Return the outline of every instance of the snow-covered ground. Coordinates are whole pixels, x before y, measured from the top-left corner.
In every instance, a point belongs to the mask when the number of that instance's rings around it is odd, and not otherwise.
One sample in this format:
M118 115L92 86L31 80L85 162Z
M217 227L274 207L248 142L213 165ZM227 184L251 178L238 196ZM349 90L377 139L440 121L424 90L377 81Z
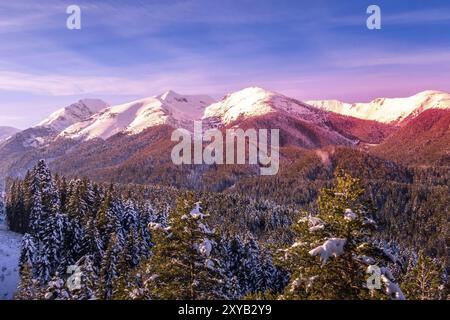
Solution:
M2 221L0 216L0 300L12 299L14 293L15 293L18 281L18 262L20 253L21 235L7 230L6 225Z

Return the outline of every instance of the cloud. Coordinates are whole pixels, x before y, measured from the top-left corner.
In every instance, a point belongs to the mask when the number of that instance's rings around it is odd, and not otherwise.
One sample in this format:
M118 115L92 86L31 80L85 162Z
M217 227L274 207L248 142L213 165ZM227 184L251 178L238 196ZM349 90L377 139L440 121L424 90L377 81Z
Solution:
M363 68L374 67L395 66L399 67L410 66L420 67L418 66L437 65L442 64L442 66L447 65L450 60L450 50L446 50L443 48L432 50L427 50L402 52L396 51L395 52L383 51L377 48L371 48L373 49L356 50L336 51L329 54L330 59L330 63L336 67L343 68Z

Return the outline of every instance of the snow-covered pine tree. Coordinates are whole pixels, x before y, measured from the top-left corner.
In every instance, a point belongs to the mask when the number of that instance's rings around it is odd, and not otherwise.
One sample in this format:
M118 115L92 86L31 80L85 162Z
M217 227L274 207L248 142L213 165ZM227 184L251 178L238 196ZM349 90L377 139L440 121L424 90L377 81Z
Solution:
M103 247L108 247L110 239L110 235L114 233L115 234L120 245L123 246L125 242L126 238L126 231L123 225L123 216L124 208L122 200L115 191L113 185L111 185L98 211L96 220L97 224L97 228L102 238L103 243Z
M132 271L137 267L139 263L141 258L140 253L140 249L139 238L135 227L129 230L129 233L122 252L119 257L117 269L117 276L115 280L113 285L114 289L113 294L113 298L123 300L129 298L129 293L130 289L135 282L134 276Z
M130 199L129 199L124 202L123 213L123 226L126 231L128 231L132 229L136 229L138 225L138 213L134 202Z
M75 265L80 268L78 276L80 277L78 285L79 285L79 288L74 288L70 291L71 299L78 300L96 300L96 288L98 284L98 276L93 257L90 255L84 255L81 259L77 261Z
M253 237L249 236L249 237L245 244L245 258L243 262L246 270L245 271L247 275L247 284L249 292L264 291L265 288L262 288L263 276L263 263L260 255L261 251L258 243Z
M144 291L151 295L144 298L159 299L188 299L188 300L225 298L222 291L224 276L218 261L213 257L217 242L215 233L206 225L206 219L208 215L201 212L200 204L194 202L192 192L184 198L179 199L176 208L169 217L169 228L164 228L159 224L152 224L154 244L151 259L144 266L145 277L144 282Z
M104 252L105 248L102 246L104 245L102 239L96 226L96 224L93 218L89 218L87 221L85 229L86 229L86 233L83 242L82 246L84 249L91 257L95 266L100 266Z
M37 250L38 250L36 241L34 237L30 234L26 233L22 238L21 249L19 260L19 268L21 269L26 266L30 268L34 265L38 257L37 254L38 254ZM32 275L34 273L32 269L30 269L31 274Z
M34 277L35 271L32 269L37 259L36 253L37 254L36 242L32 235L28 234L25 234L22 239L21 252L19 260L19 269L20 278L15 298L21 300L28 300L37 299L38 291L38 285Z
M60 275L57 271L52 277L50 281L46 284L46 288L43 290L41 295L39 298L41 301L42 299L49 300L68 300L70 297L70 292L69 292L67 287L66 286L65 281Z
M86 243L86 229L85 227L89 219L88 214L89 209L85 199L85 190L81 180L69 181L69 191L66 197L67 197L65 209L68 218L67 227L65 234L65 258L66 265L72 265L88 252L86 247L84 247Z
M38 279L42 283L47 282L60 265L61 259L63 256L64 242L63 238L67 220L65 216L61 212L59 194L52 176L45 162L41 159L33 169L29 178L29 195L30 199L28 199L31 210L30 219L30 231L32 235L36 240L39 252L35 261Z
M371 244L370 234L374 223L372 217L373 207L363 199L364 190L358 180L345 173L337 171L336 176L336 184L331 188L322 189L318 201L318 214L314 216L307 213L293 225L293 231L297 239L293 245L280 252L279 260L281 264L290 274L290 280L281 298L286 299L382 299L388 297L395 299L404 299L403 294L388 270L384 267L387 261L385 255ZM380 290L368 290L367 285L371 270L380 270L379 278Z
M122 246L121 248L120 242L116 234L113 233L110 240L102 261L99 276L99 284L97 290L97 295L100 299L104 299L106 300L111 299L113 295L114 283L118 275L118 265L119 257L122 251Z

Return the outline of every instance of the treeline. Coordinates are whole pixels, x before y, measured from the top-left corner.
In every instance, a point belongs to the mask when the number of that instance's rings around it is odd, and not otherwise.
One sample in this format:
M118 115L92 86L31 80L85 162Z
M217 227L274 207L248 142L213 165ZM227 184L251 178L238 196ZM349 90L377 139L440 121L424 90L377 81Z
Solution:
M66 181L63 177L52 176L44 161L40 161L26 176L24 180L10 180L5 207L9 224L12 229L24 233L20 262L20 284L16 299L330 299L447 299L448 281L442 261L429 257L424 251L418 255L374 238L378 228L375 222L377 211L366 199L360 181L347 174L337 174L334 186L320 190L317 203L309 211L293 213L293 209L277 205L270 201L258 201L231 194L199 193L184 192L171 188L96 184L86 179ZM379 286L367 287L368 279L375 267L379 268ZM198 199L206 200L204 206Z

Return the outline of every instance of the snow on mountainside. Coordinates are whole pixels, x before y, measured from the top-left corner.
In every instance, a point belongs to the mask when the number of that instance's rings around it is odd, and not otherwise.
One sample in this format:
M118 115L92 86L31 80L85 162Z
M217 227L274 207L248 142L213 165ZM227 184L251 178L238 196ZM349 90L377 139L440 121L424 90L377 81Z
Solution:
M9 149L18 150L22 148L37 148L52 143L59 133L70 126L85 120L98 112L108 106L106 103L101 100L95 99L84 99L60 109L53 113L47 118L35 126L16 133L9 137L10 138L3 142L6 143Z
M125 132L123 133L137 134L151 127L164 124L169 124L183 127L188 126L193 120L201 118L205 107L214 102L213 98L203 95L182 95L169 91L161 95L143 99L120 105L110 107L84 121L75 124L69 127L60 134L61 137L74 139L89 140L96 138L106 139L118 133Z
M307 148L314 148L332 144L341 145L352 145L357 143L357 139L341 133L333 127L329 117L329 113L284 95L257 87L251 87L226 95L224 99L207 107L203 119L206 126L215 127L222 127L238 126L244 129L253 128L278 128L284 144L296 145Z
M2 126L0 126L0 142L4 141L12 135L20 131L21 130L12 127Z
M250 87L234 93L227 95L223 100L213 104L206 108L203 119L214 118L218 119L225 125L229 124L241 118L247 118L265 115L275 112L280 111L288 112L293 115L299 116L304 120L317 121L319 112L314 108L301 102L274 92L257 87Z
M84 120L96 113L109 106L108 104L101 100L97 99L83 99L69 106L60 109L53 113L47 118L41 122L36 126L41 127L48 127L54 131L59 132L76 123Z
M413 118L417 116L422 112L429 109L450 109L450 94L437 91L424 91L410 97L404 98L379 98L367 103L356 103L352 104L334 100L323 100L307 101L307 103L325 110L362 119L379 121L385 123L399 123L408 118Z

